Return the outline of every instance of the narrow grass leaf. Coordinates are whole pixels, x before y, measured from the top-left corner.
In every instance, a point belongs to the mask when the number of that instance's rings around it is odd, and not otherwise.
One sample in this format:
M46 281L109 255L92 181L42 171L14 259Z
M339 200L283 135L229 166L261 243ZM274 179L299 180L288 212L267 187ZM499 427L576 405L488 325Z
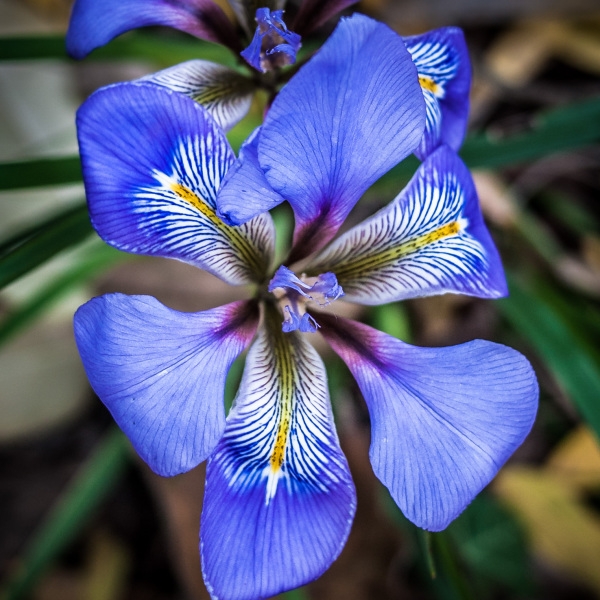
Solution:
M69 157L46 158L0 163L0 190L11 190L25 188L39 187L51 185L76 183L82 181L82 175L80 161L78 156L67 156Z
M163 35L150 34L136 31L119 37L103 47L92 52L85 60L145 60L150 61L161 67L168 66L192 59L201 58L234 67L238 66L237 57L226 47L197 39L174 32L167 32ZM70 59L66 52L64 35L35 35L33 36L13 36L0 38L0 60Z
M280 595L281 600L309 600L309 596L305 589L306 588L298 588L289 591Z
M499 168L534 160L555 153L583 147L600 140L600 99L597 98L583 102L577 103L541 114L533 121L529 130L502 138L489 133L472 134L467 138L460 153L461 157L470 168ZM398 181L407 181L419 165L417 159L411 156L383 176L375 185L383 189Z
M539 115L532 123L528 131L505 138L495 138L489 133L470 136L460 154L470 167L482 167L493 168L533 160L550 154L584 146L600 140L600 99L594 99L577 103Z
M433 553L432 544L432 533L425 530L421 530L420 534L422 541L423 548L423 552L425 556L427 565L431 579L436 579L437 575L435 561Z
M0 243L4 250L0 258L0 289L46 261L59 252L82 241L93 232L89 219L86 205L82 203L52 218L40 225L27 230L28 235L19 243L11 246L4 243Z
M470 136L465 143L461 155L469 167L504 167L536 159L551 153L575 149L600 140L600 100L596 99L555 110L540 117L531 131L501 139L484 134ZM61 157L0 163L0 190L5 190L81 182L81 171L78 157ZM412 176L419 164L415 157L409 157L386 174L374 185L370 193L397 193L405 182ZM202 51L177 51L178 45L174 45L177 58L172 61L165 61L162 53L165 49L162 42L150 43L153 38L130 42L145 48L148 43L148 58L161 67L197 57L208 58ZM254 118L249 121L245 120L230 133L230 142L237 148L259 121ZM0 53L4 41L0 37Z
M600 439L600 404L598 400L598 391L600 387L600 371L594 359L580 342L560 313L539 293L531 286L527 286L514 276L509 278L510 297L497 301L497 306L512 325L534 349L567 392L582 416Z
M447 531L464 562L470 570L485 579L529 596L533 590L533 583L525 533L513 515L492 497L481 493L469 506L450 526Z
M19 600L29 593L46 570L70 542L75 538L94 511L110 493L122 475L128 462L129 445L124 435L115 426L105 436L78 474L68 486L60 499L36 533L20 562L19 566L0 594L1 600Z
M119 261L127 259L131 256L118 251L109 246L102 244L78 259L76 263L54 278L51 283L38 290L21 305L6 316L0 324L0 347L76 287L81 286L103 271Z

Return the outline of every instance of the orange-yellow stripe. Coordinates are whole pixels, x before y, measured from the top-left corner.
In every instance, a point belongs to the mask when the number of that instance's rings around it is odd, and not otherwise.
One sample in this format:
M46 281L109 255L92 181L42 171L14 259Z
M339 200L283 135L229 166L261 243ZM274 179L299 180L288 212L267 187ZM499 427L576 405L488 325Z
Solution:
M217 215L210 205L191 190L185 186L176 182L169 184L172 191L178 196L190 204L200 212L219 230L227 237L232 245L254 270L256 274L263 274L264 268L263 259L256 249L249 241L239 230L224 223Z
M418 236L398 245L379 252L347 261L335 266L335 273L340 283L346 280L354 279L389 266L405 256L442 239L458 235L461 230L461 224L456 220L426 234Z
M275 473L281 469L284 461L291 423L293 405L294 383L294 373L292 360L291 347L285 343L288 340L278 340L280 343L275 344L276 372L280 379L280 387L281 393L279 419L275 441L271 452L270 461L271 470Z
M435 95L439 95L442 89L440 85L438 84L430 77L422 75L419 75L419 82L421 87L426 90L431 92Z
M224 230L228 227L222 220L218 218L214 210L195 193L185 186L178 183L172 183L171 188L178 196L192 205L210 220L214 224L219 228Z

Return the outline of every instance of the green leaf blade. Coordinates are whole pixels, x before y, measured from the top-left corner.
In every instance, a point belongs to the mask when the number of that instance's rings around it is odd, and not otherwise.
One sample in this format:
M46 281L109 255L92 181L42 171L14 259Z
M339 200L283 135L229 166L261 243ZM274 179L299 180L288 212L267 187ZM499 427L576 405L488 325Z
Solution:
M600 371L593 357L586 350L585 346L581 344L561 314L540 294L531 286L527 286L515 277L509 277L510 296L496 302L503 314L513 326L532 346L567 392L582 416L600 439L600 402L598 402L598 391L600 387Z
M20 241L16 238L12 238L11 243L0 243L0 247L5 251L0 255L0 288L6 286L63 250L81 242L93 233L86 205L82 203L50 219L41 225L28 229Z
M10 190L76 183L82 182L82 174L79 156L68 156L70 157L44 158L0 163L0 190Z

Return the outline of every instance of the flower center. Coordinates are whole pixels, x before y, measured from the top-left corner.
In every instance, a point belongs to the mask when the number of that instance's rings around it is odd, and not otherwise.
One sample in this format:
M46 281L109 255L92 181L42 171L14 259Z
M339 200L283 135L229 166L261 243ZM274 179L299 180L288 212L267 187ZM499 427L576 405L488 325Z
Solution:
M342 287L338 284L336 276L330 272L321 274L316 277L307 277L302 274L300 278L292 271L283 265L278 268L269 284L268 291L276 296L283 307L284 315L282 330L287 333L296 330L308 333L315 333L319 326L313 317L306 312L306 305L311 301L321 306L327 305L344 295Z

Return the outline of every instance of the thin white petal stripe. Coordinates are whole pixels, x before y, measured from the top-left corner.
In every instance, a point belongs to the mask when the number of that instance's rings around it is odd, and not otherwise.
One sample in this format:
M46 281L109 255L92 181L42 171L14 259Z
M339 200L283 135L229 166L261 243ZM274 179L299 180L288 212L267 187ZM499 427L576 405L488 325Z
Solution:
M407 48L416 66L426 105L426 131L437 139L440 135L442 119L442 114L439 102L446 94L446 84L455 77L459 66L460 55L452 46L438 41L432 42L422 41L407 43Z
M152 174L156 184L137 187L132 194L132 212L137 215L138 228L150 242L150 254L173 254L214 273L226 281L235 284L245 283L262 278L268 266L272 249L272 225L269 216L260 216L240 227L229 227L216 216L215 203L216 193L226 172L234 158L226 142L209 131L204 137L197 136L180 139L170 161L171 173L163 173L155 169ZM134 247L128 248L121 245L122 249L136 251Z
M249 79L240 75L230 68L203 60L192 60L144 77L139 80L152 83L186 95L204 106L221 128L228 130L246 115L250 107L255 87Z
M432 134L436 139L440 137L442 121L442 113L440 105L435 93L423 87L423 96L425 101L426 111L426 121L425 126L426 132Z
M231 487L241 490L264 485L266 506L275 496L279 486L285 485L290 495L303 489L326 494L332 482L338 482L346 467L339 449L331 414L324 367L315 350L297 333L281 333L280 316L270 319L250 351L239 394L228 418L224 436L212 460L218 461Z
M400 195L387 207L340 238L308 270L310 274L326 270L334 272L348 299L367 304L375 304L413 297L456 291L485 292L487 288L485 274L488 267L488 259L483 245L469 233L469 223L463 214L465 206L465 193L457 176L451 172L442 173L434 169L414 179L406 191Z
M420 83L423 90L427 90L439 98L443 98L445 94L445 84L456 76L459 65L460 55L452 46L439 41L431 42L422 40L414 43L407 42L407 48L417 68Z

